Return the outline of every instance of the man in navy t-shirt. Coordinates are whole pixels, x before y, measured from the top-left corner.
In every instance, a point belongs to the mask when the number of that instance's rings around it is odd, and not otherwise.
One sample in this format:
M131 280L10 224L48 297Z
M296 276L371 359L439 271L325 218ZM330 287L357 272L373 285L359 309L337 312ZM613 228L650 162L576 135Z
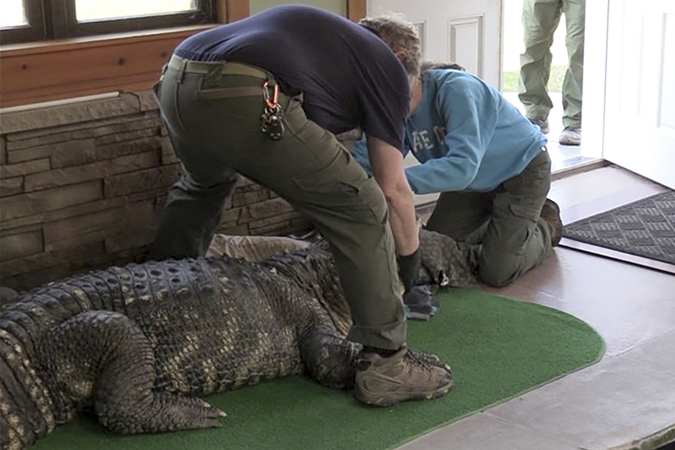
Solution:
M357 367L354 397L367 404L390 405L403 401L438 397L448 392L453 382L449 368L439 361L430 365L413 356L406 347L406 319L398 284L399 271L407 294L412 292L420 266L419 243L412 192L404 175L403 152L405 121L409 111L410 85L419 75L420 41L411 23L392 17L365 19L358 25L338 15L307 6L292 5L272 8L240 21L214 28L188 38L177 47L155 90L172 144L184 167L182 178L171 188L150 257L155 259L204 255L223 212L225 198L235 185L237 172L273 190L313 221L320 232L329 240L354 322L348 338L364 345ZM367 133L374 178L370 178L339 142L334 135L359 127Z

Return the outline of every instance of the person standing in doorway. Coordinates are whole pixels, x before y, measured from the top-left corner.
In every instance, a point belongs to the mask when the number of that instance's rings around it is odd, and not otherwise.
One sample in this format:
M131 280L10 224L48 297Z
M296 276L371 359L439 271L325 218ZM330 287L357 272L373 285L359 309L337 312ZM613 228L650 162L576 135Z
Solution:
M564 12L566 24L566 45L568 56L568 65L562 88L563 124L564 128L559 138L559 143L563 145L580 145L581 141L582 92L585 19L585 0L523 0L522 20L524 29L524 39L525 51L521 56L519 99L525 107L526 116L533 123L539 126L544 134L550 131L548 117L553 104L548 94L547 85L550 76L552 57L551 50L554 34Z
M406 316L399 288L399 274L408 292L413 288L421 265L413 195L404 174L403 145L411 86L419 75L420 42L413 24L398 18L371 18L360 25L321 9L298 5L276 6L247 18L195 34L177 46L155 90L173 148L184 166L181 179L171 188L148 259L204 256L222 215L225 201L240 174L273 190L311 220L330 243L353 322L348 338L365 346L358 357L354 396L363 403L386 406L403 401L441 397L449 391L453 382L450 368L438 360L423 360L406 348ZM370 178L334 135L359 127L369 133L368 149L376 174Z

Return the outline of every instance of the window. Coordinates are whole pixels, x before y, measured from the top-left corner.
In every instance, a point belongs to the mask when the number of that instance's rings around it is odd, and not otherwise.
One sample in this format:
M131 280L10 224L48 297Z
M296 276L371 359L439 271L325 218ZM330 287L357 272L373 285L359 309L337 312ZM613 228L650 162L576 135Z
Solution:
M3 15L0 18L0 28L17 27L24 26L28 24L22 0L5 0L4 11Z
M148 16L168 14L178 12L194 12L198 6L194 0L146 0L142 2L135 0L117 0L114 2L106 2L87 0L75 0L75 8L78 21L85 22Z
M45 17L42 3L37 1L23 0L1 0L4 2L3 9L3 13L0 19L0 44L7 44L17 42L22 42L40 40L47 38L44 20Z
M214 22L216 18L215 7L215 0L1 0L3 4L3 12L0 18L0 44L7 44L49 39L55 39L180 26L209 23Z

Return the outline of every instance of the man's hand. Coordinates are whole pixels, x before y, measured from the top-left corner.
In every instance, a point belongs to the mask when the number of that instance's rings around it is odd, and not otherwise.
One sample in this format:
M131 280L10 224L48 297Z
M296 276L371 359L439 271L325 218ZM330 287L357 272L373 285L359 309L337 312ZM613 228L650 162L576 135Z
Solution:
M417 285L403 295L403 298L407 319L428 320L439 312L441 308L440 302L434 297L430 287L426 285Z

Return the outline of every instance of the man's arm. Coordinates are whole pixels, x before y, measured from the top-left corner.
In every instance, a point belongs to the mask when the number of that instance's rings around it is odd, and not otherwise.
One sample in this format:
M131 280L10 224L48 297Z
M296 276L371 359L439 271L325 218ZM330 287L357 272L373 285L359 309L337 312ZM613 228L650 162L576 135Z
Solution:
M368 136L367 144L374 177L384 194L389 208L389 221L394 236L397 253L403 256L410 255L419 248L419 237L417 228L413 193L405 176L403 158L401 152L393 146L380 139Z

